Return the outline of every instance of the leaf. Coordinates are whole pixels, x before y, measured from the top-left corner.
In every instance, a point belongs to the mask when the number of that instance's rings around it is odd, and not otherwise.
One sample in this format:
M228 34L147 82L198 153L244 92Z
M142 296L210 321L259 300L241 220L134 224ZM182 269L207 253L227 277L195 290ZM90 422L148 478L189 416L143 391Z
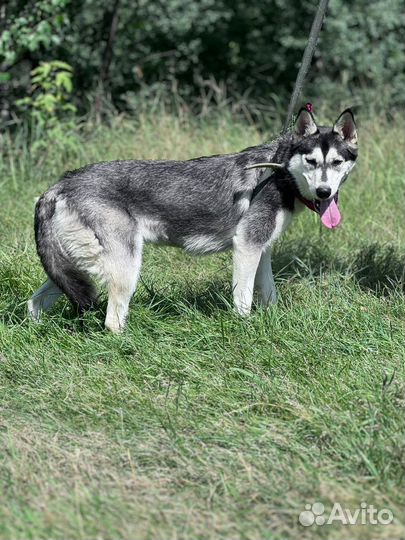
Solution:
M37 75L44 79L48 77L50 73L52 68L51 63L47 62L41 62L39 66L32 70L31 73L33 76Z
M71 76L70 74L63 71L62 71L58 73L57 74L55 80L55 84L57 88L63 87L69 95L72 91L72 85Z
M18 106L16 107L24 108L32 105L32 98L28 97L24 97L26 98L22 98L15 101L15 104Z
M42 95L38 97L36 101L36 105L40 108L49 113L54 113L55 107L57 100L55 96L51 94L47 93Z
M73 112L73 113L77 111L77 107L72 104L68 103L63 105L62 109L65 111Z
M53 69L58 68L69 72L73 72L73 68L69 64L62 61L57 60L53 60L53 61L49 63L51 64Z

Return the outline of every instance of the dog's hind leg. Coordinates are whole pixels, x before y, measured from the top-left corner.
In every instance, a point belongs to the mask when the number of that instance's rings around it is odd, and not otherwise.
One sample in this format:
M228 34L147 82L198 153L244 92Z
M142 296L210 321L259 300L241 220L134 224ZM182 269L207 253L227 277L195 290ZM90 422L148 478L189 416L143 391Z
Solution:
M256 276L255 285L257 286L259 294L259 301L262 306L266 307L270 304L276 303L277 299L277 293L272 270L271 253L271 248L270 246L262 253Z
M106 262L105 271L108 293L108 301L106 318L105 323L106 328L115 333L121 332L124 328L128 312L129 303L136 288L139 277L141 267L142 259L143 239L141 235L137 234L131 247L120 245L114 247L114 253L110 253Z
M41 312L45 312L49 310L55 303L60 297L63 293L60 288L55 285L52 280L49 279L36 291L28 302L28 314L34 319L39 320Z

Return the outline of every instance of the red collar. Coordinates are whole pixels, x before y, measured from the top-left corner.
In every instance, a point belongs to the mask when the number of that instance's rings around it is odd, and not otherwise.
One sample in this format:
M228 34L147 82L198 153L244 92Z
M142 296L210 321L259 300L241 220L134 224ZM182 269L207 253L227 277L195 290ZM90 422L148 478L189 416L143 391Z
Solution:
M298 200L299 200L310 209L315 212L318 213L319 213L319 209L315 206L314 202L301 196L302 195L298 194L296 196Z

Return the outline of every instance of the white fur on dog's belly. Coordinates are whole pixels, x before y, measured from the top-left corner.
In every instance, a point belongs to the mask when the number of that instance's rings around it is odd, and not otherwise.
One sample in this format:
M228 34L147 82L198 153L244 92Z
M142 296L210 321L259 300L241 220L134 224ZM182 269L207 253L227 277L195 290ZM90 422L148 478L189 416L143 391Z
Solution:
M231 246L232 240L228 238L224 237L223 238L219 237L220 238L210 235L202 234L200 235L195 235L189 236L185 239L184 244L184 249L188 251L195 254L205 254L218 252L226 249Z
M161 243L165 244L168 240L167 234L163 225L157 220L150 219L145 217L137 218L137 222L140 229L140 232L145 242L157 243Z
M275 219L275 226L273 231L268 242L267 242L266 246L272 245L281 235L284 232L291 222L292 218L292 212L286 209L282 209L277 212Z
M68 208L65 201L62 199L56 202L55 212L53 218L53 223L55 230L56 236L64 252L68 253L80 268L89 273L102 277L102 265L98 263L104 250L93 231L84 225L80 220L79 215L75 211Z

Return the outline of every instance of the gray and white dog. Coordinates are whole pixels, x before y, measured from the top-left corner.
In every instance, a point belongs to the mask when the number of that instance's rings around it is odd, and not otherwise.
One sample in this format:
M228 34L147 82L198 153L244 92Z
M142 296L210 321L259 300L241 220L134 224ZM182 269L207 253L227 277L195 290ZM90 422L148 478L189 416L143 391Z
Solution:
M95 304L96 292L91 278L100 279L108 289L108 303L105 327L117 333L124 328L130 300L135 290L140 272L143 246L146 241L180 247L193 254L209 254L232 248L234 257L233 284L234 305L238 313L246 315L250 313L255 283L258 287L261 304L266 305L276 302L276 293L271 264L271 247L290 222L295 212L307 206L318 212L324 225L332 229L339 224L340 214L337 203L339 188L353 167L357 157L357 132L352 112L347 108L332 127L318 127L311 113L302 108L298 115L294 132L281 136L271 143L245 149L238 153L197 158L186 161L149 161L131 160L96 163L64 174L58 183L42 195L36 204L35 227L37 250L49 279L31 298L28 305L29 313L35 318L52 306L63 292L81 312Z

